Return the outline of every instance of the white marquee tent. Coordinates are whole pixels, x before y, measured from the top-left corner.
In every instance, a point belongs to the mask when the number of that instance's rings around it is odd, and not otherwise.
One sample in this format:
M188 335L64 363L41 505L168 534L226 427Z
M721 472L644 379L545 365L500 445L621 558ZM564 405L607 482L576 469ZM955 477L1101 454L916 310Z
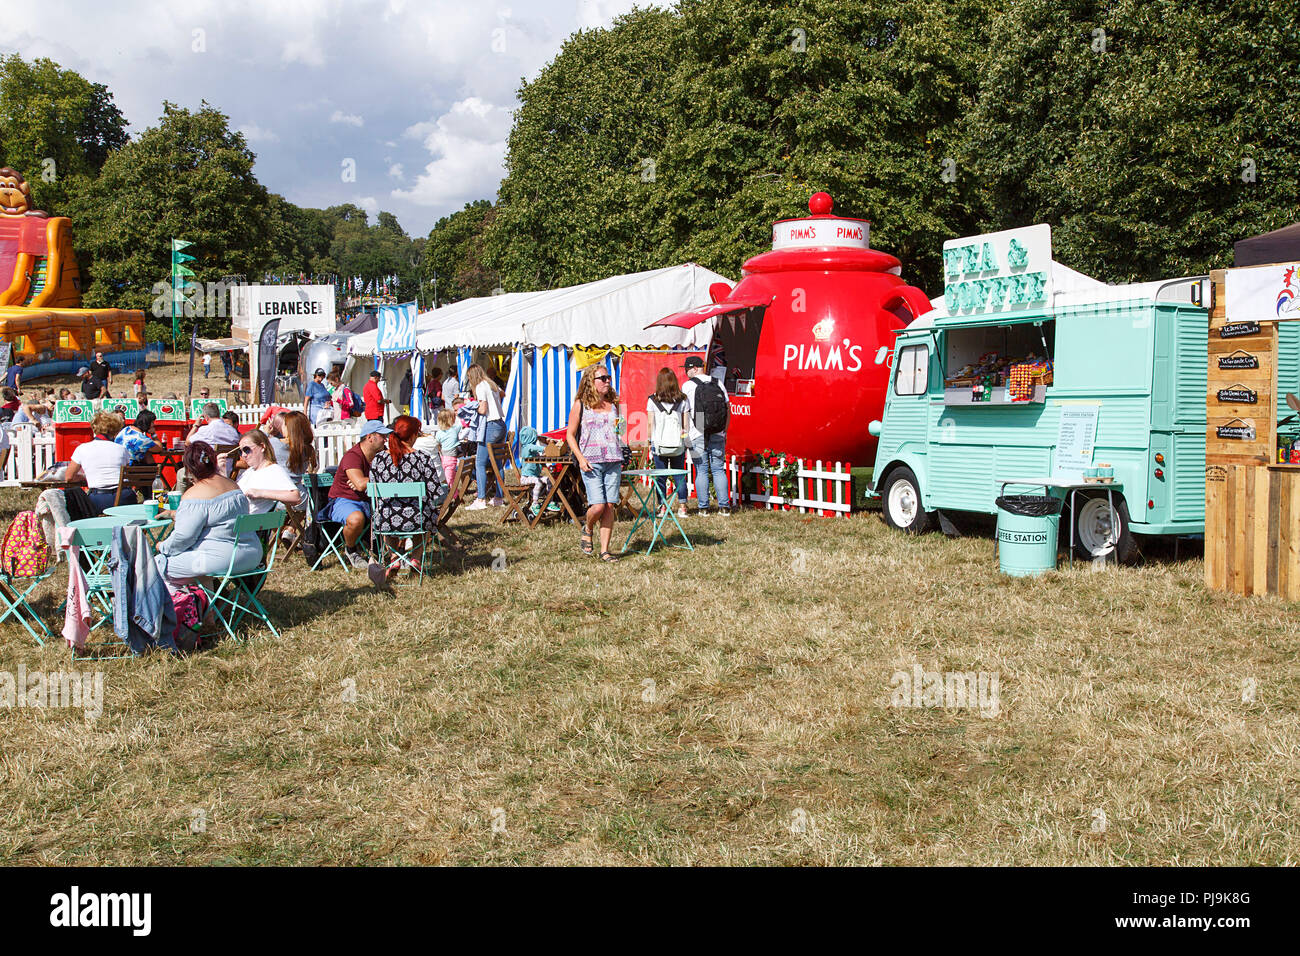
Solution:
M454 365L460 373L471 362L473 349L513 352L505 408L510 431L525 423L543 432L562 426L580 373L573 350L596 348L704 348L712 332L708 322L691 329L646 326L660 317L710 303L710 285L720 282L732 285L724 276L691 263L551 290L505 294L464 300L417 316L416 353L388 351L382 347L378 330L354 336L348 343L350 380L363 379L372 367L382 366L391 391L396 391L396 381L410 369L417 389L423 378L425 359L440 352L455 356ZM618 360L611 354L604 357L618 385ZM422 407L422 397L416 394L412 403Z

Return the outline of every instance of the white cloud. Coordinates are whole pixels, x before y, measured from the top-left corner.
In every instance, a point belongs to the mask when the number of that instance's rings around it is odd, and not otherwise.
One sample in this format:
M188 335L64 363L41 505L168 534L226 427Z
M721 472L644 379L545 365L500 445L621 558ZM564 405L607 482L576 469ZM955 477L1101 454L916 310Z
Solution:
M380 210L380 206L376 197L370 196L365 197L359 197L354 200L355 204L364 209L372 219Z
M449 111L431 121L415 124L407 129L405 135L421 137L425 147L434 158L424 169L410 190L393 190L391 198L443 209L455 207L473 199L494 195L502 174L507 138L511 125L511 110L475 97L470 97L455 103Z
M238 127L236 131L242 134L249 143L264 142L274 142L279 140L279 136L271 130L262 127L255 124L246 124Z
M389 167L388 174L391 178L401 180L404 176L404 171L403 164L399 163L394 163Z
M365 123L363 117L357 114L346 114L341 111L336 109L329 118L329 122L351 125L357 127L362 127Z
M281 52L281 60L286 63L302 63L308 66L321 67L325 65L326 60L325 55L314 35L309 34L286 41Z

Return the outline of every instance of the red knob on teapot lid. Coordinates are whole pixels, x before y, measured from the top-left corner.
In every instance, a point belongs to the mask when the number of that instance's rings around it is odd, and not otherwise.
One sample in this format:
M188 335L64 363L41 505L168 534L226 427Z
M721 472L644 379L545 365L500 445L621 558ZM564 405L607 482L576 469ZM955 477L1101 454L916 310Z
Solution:
M833 206L833 199L829 193L822 191L813 194L810 198L808 205L810 212L814 215L828 215L832 212Z

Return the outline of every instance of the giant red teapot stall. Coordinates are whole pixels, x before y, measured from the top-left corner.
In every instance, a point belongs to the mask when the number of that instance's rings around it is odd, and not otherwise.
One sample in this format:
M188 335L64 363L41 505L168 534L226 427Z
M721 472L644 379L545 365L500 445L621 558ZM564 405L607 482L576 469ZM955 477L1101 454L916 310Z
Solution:
M665 317L652 324L688 328L708 320L715 324L709 366L720 370L731 398L731 421L727 436L728 455L771 447L810 460L866 464L874 460L876 439L867 433L867 423L882 416L896 330L932 309L928 296L902 279L899 259L869 247L869 221L833 216L833 197L821 191L809 199L809 217L775 222L771 249L744 262L741 281L733 288L719 282L711 288L712 305Z

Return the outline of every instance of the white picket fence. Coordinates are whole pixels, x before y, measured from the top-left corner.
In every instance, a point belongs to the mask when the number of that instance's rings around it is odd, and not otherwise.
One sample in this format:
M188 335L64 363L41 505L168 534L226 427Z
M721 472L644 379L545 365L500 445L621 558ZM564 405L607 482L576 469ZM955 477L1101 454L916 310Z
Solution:
M32 481L55 463L55 439L53 433L42 433L33 425L9 426L10 436L10 451L4 464L3 472L0 476L0 486L13 486L23 481Z
M852 489L850 464L838 462L825 464L819 460L810 463L798 458L798 497L788 500L778 493L777 469L754 467L743 469L743 473L757 476L759 492L747 496L742 496L741 485L742 468L737 456L731 456L726 466L729 498L733 508L741 507L743 497L752 505L772 510L789 506L788 510L825 516L847 516L851 513ZM688 497L695 495L695 466L687 460L687 479ZM648 484L651 479L642 479L642 484Z
M748 501L770 510L787 507L800 513L827 516L848 516L852 509L852 481L849 463L823 463L820 459L810 463L802 459L797 459L797 496L791 499L784 498L778 492L778 473L781 468L751 467L743 469L743 473L757 476L758 492L747 496ZM733 502L737 507L740 501L742 468L736 457L732 456L728 465L728 479ZM781 458L783 468L787 459Z
M20 426L12 427L10 452L0 475L0 486L17 486L20 482L34 480L56 462L55 439L53 433L40 433L34 427ZM315 429L315 443L321 468L336 466L346 451L360 439L360 423L329 423Z
M788 501L778 493L777 469L752 466L743 472L757 476L759 492L747 496L750 503L770 510L786 507L799 513L829 516L848 516L851 512L852 491L850 467L847 463L798 460L798 496ZM54 434L37 432L33 426L11 426L11 450L0 476L0 486L11 486L34 479L56 462ZM361 420L323 424L314 429L314 440L321 469L337 466L344 453L360 440ZM728 491L733 509L741 506L741 466L737 457L731 456L727 464ZM256 423L267 406L240 406L232 408L242 423ZM694 494L694 466L687 465L688 496Z

